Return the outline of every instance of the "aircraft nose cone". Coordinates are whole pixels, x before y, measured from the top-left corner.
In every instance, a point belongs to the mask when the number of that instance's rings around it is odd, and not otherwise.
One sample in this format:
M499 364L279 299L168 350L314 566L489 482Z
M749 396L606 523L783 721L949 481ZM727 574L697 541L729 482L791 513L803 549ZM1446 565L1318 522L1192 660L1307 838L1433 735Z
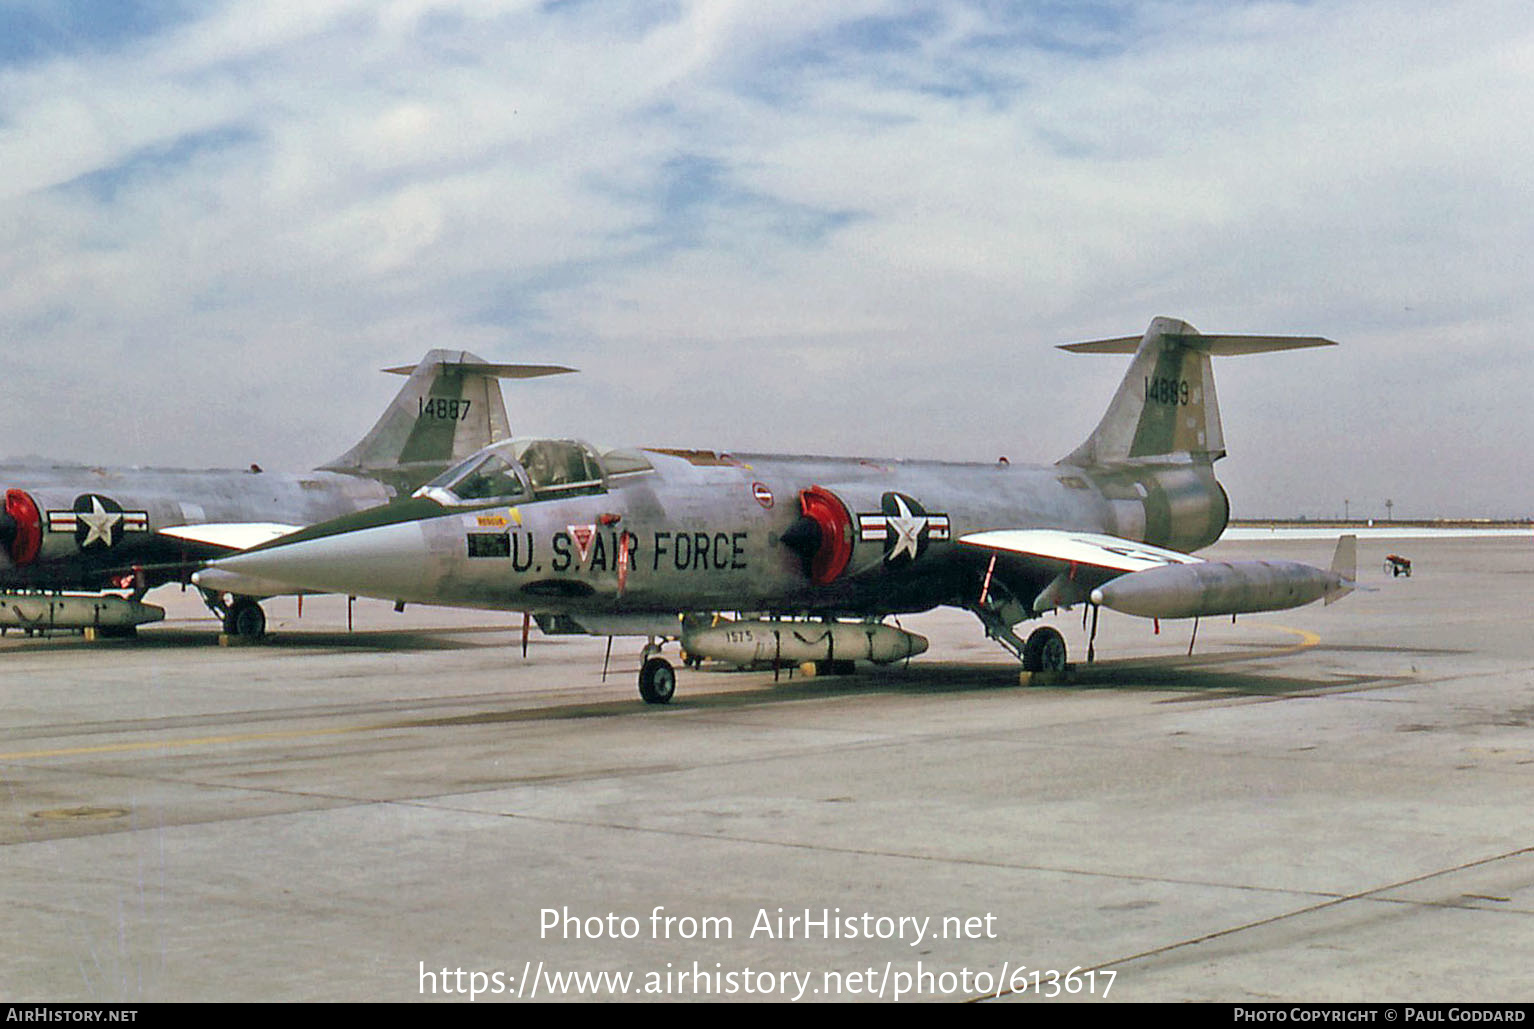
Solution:
M210 563L212 569L291 588L391 599L414 599L427 584L423 571L427 551L419 524L412 522L354 531L270 547L227 557Z

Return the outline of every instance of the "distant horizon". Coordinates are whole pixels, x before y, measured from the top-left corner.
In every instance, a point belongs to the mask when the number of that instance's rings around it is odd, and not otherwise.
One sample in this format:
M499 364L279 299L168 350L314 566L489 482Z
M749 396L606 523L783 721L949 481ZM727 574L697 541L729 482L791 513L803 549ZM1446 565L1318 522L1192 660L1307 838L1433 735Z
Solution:
M1324 515L1311 517L1300 515L1287 516L1231 518L1227 524L1245 526L1296 525L1350 527L1364 528L1386 526L1483 525L1489 528L1534 526L1534 518L1528 517L1476 516L1421 516L1411 517L1356 519L1332 518Z

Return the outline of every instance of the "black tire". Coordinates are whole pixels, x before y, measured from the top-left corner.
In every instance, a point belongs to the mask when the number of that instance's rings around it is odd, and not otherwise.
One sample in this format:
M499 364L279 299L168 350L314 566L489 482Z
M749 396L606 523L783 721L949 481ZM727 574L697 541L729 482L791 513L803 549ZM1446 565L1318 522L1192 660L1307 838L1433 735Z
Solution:
M251 639L258 639L264 637L266 621L263 610L257 602L249 598L240 598L231 605L225 620L225 630L229 635Z
M674 669L666 659L659 657L652 657L643 664L639 677L639 691L644 702L652 704L665 704L671 701L675 693L676 682Z
M1052 627L1042 627L1034 631L1027 639L1024 649L1024 669L1031 672L1060 672L1065 670L1067 662L1067 649L1063 636Z

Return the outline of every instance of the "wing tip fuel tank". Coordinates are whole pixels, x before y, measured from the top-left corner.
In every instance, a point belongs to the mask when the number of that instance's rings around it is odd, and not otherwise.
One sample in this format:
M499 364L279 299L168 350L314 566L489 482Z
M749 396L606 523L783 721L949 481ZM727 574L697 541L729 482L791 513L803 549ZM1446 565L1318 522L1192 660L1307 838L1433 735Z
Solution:
M1350 536L1343 538L1329 570L1291 561L1204 562L1186 565L1170 565L1122 575L1094 589L1089 597L1094 604L1137 617L1172 619L1293 609L1324 598L1328 604L1353 589L1352 570L1355 542Z

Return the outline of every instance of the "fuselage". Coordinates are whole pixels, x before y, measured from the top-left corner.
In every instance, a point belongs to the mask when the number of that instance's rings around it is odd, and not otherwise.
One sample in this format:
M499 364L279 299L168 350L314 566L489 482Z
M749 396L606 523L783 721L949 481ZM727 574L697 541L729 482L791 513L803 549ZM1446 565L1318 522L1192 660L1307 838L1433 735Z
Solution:
M642 450L647 468L605 474L571 497L530 492L508 502L465 502L441 491L311 529L276 545L219 562L221 568L317 589L403 601L525 611L608 613L739 611L875 616L964 603L976 593L984 556L958 542L963 535L995 528L1047 527L1099 532L1186 550L1212 543L1227 522L1227 502L1207 462L1087 469L1061 465L980 464ZM1013 582L1013 590L1039 589L1057 571L1040 566L1037 581Z
M174 580L192 569L201 560L230 550L165 534L162 530L210 524L275 523L291 526L308 525L388 502L394 494L385 484L360 476L320 471L293 473L255 471L17 465L0 467L10 537L0 558L0 589L100 589L124 584L121 578L137 565L148 586Z

